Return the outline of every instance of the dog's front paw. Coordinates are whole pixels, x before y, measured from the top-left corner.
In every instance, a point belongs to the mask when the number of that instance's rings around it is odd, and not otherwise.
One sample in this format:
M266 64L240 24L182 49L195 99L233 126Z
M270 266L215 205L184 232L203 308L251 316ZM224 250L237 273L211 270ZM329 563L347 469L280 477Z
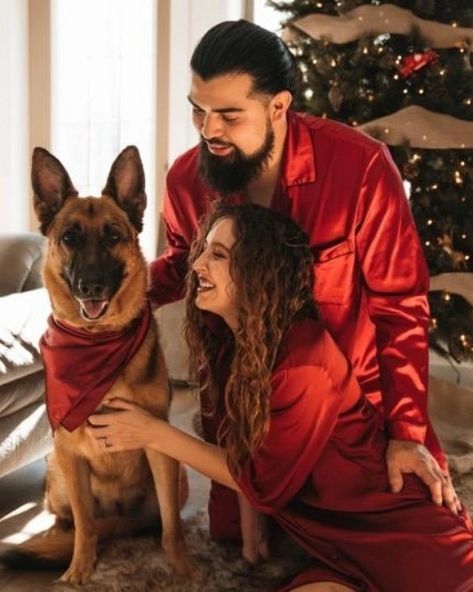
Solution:
M94 562L89 560L83 560L81 561L73 561L65 573L59 578L59 582L65 583L73 585L81 585L87 583L90 579L94 569Z
M204 577L204 572L193 560L188 557L181 557L172 561L173 567L176 573L180 576L186 579L190 579L198 583L203 581Z
M176 575L185 579L193 579L199 582L203 580L203 572L189 556L187 550L185 540L182 533L177 534L173 531L170 536L163 533L162 541L162 545L168 560Z

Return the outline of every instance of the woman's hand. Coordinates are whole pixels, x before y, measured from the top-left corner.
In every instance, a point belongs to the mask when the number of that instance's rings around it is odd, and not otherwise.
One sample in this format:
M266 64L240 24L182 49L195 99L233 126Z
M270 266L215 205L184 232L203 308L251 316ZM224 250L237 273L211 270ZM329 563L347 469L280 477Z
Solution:
M118 410L116 412L91 415L88 420L89 426L86 430L96 439L98 444L109 452L141 449L150 447L157 434L161 420L155 417L141 407L137 405L119 398L104 401L105 406Z
M268 520L266 516L260 513L254 508L250 504L246 498L242 493L238 493L238 498L240 510L240 524L242 539L242 554L245 559L253 564L257 563L259 559L269 559L268 533L267 528L268 524Z

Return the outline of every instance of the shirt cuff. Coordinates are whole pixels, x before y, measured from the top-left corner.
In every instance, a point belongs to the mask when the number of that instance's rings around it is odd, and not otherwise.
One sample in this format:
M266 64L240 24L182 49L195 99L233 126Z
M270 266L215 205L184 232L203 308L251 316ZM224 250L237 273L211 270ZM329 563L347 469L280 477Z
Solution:
M397 421L390 421L386 422L386 430L388 439L404 440L416 442L421 444L425 444L427 429L427 424L415 424L408 422L395 420Z

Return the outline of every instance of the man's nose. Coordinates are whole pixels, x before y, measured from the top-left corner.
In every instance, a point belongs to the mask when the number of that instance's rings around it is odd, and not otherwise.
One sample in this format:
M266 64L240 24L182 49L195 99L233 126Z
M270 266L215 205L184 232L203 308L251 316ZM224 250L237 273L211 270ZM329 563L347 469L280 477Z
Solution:
M207 140L217 137L221 136L223 131L222 129L220 117L217 113L210 113L205 116L202 126L201 131L201 135Z

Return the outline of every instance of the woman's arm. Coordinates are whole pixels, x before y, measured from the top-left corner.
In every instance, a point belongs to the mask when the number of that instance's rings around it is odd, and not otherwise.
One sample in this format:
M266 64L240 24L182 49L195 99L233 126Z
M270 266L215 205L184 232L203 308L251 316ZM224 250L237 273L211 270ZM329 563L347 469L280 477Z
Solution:
M240 524L242 540L242 554L244 558L252 564L256 564L260 558L268 560L270 556L268 540L268 517L258 511L253 507L242 493L238 493L238 500L240 511Z
M227 454L224 448L203 441L157 418L139 406L121 399L113 399L105 402L108 407L115 408L118 412L103 414L97 414L89 417L89 432L97 441L100 446L111 452L149 448L167 455L184 464L188 465L208 477L238 492L240 489L227 467Z

